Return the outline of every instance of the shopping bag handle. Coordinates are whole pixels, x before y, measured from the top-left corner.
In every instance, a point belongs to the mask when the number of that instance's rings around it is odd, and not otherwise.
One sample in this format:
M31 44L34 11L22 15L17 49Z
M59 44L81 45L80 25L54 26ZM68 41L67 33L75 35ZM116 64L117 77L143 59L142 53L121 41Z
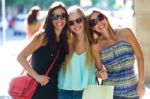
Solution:
M100 78L96 77L97 84L99 85L103 85L103 80Z

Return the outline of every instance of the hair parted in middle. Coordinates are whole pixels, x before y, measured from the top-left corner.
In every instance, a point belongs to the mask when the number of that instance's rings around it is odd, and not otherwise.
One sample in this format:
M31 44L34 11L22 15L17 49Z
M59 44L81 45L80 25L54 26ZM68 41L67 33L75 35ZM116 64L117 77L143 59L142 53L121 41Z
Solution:
M46 33L46 40L48 41L48 45L52 51L56 50L56 42L57 44L56 38L56 34L54 30L54 28L51 17L54 11L54 10L59 9L59 8L64 10L65 12L66 17L66 21L68 21L68 15L65 5L61 2L55 2L49 7L48 11L45 21L43 25L44 32ZM65 50L67 54L68 52L68 43L67 39L68 41L67 32L68 28L67 23L66 23L60 35L60 40L61 46L64 50L64 52Z
M90 65L94 64L94 60L93 55L92 53L90 44L88 36L89 33L88 32L87 23L84 12L83 11L81 7L77 5L72 5L74 6L69 7L67 11L68 11L68 17L71 13L75 13L74 12L79 14L83 19L84 21L83 20L84 24L84 29L85 41L85 45L82 45L85 47L86 57L86 62L87 66L92 66ZM76 42L77 38L76 34L72 31L70 29L69 27L68 31L68 35L69 49L69 53L66 58L66 62L68 62L64 64L67 66L68 69L70 64L71 58L75 50L75 47L77 43Z
M102 34L101 36L99 32L98 34L97 31L92 30L92 28L89 24L91 16L93 13L97 13L102 14L107 21L108 23L108 30L112 39L117 40L115 39L117 38L113 37L114 33L114 31L111 25L110 24L110 23L107 17L104 13L104 12L99 9L95 8L91 8L87 10L86 13L86 18L88 26L89 31L88 34L89 32L88 36L89 34L90 43L97 43L97 38L101 38Z

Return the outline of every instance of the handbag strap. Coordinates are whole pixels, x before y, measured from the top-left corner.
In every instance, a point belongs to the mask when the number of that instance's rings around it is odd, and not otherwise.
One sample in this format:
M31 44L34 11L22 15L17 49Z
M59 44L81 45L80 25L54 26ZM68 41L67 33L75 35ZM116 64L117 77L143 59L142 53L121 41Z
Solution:
M62 47L60 47L55 58L51 64L50 65L46 73L44 74L47 76L54 65L54 64L56 61L59 55L60 51L60 48Z
M54 65L54 64L56 61L59 55L61 46L60 45L59 51L58 49L57 54L55 58L51 64L50 65L46 73L44 74L47 76ZM23 69L20 75L24 75L23 74L25 71L25 69ZM31 62L31 56L28 61Z

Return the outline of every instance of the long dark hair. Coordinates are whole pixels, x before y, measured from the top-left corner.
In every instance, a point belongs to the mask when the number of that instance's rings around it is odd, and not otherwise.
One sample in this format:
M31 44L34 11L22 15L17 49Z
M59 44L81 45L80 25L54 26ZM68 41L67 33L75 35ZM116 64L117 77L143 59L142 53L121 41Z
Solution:
M52 16L53 11L59 8L65 9L64 10L66 14L66 21L68 21L68 15L65 7L63 3L59 2L56 2L54 3L49 7L47 16L46 17L45 21L43 25L43 29L46 30L43 32L47 33L45 35L46 39L48 42L47 41L47 46L49 47L51 51L55 51L57 50L57 46L56 42L57 43L56 39L56 35L53 24L51 18L51 14ZM67 54L68 52L68 40L67 33L68 27L66 23L60 35L60 39L61 47Z
M27 22L29 25L35 23L33 22L37 21L37 16L40 11L40 7L38 6L34 6L34 8L33 6L29 12L28 16L27 17Z

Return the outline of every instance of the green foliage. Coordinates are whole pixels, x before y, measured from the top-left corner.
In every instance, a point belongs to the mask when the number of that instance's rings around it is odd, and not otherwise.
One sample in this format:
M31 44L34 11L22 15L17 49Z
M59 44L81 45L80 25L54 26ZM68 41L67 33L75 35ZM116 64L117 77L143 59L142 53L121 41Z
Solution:
M108 5L110 7L114 7L116 2L116 0L109 0Z
M95 5L96 5L99 0L92 0L92 4Z
M22 13L24 9L28 10L33 6L37 5L43 9L48 9L51 4L56 1L60 1L64 3L67 7L72 5L77 4L79 5L80 4L80 0L5 0L6 8L9 6L9 7L13 7L18 8L19 13ZM1 6L1 1L0 4Z
M26 8L26 6L29 7L27 6L39 5L41 7L49 7L49 4L50 6L53 2L57 1L61 1L62 2L67 6L74 5L75 4L79 4L80 2L80 0L6 0L6 6L20 6L24 5Z

